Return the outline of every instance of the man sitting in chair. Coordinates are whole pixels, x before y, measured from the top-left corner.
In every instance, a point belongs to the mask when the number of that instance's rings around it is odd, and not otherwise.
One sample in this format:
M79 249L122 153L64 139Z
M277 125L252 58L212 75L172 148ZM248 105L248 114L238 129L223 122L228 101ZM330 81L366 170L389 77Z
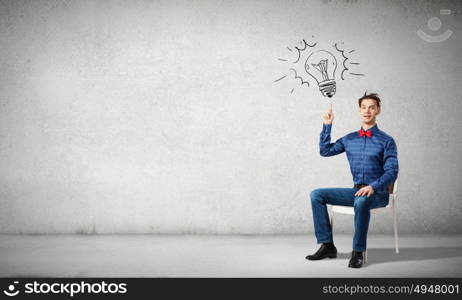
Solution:
M332 230L326 205L354 206L354 224L355 230L353 240L353 249L351 258L348 267L359 268L363 266L363 253L366 249L367 236L370 217L370 209L387 206L389 201L388 186L396 180L398 173L397 147L393 138L379 129L376 123L376 116L380 114L380 98L376 93L365 94L358 101L362 127L359 131L352 132L332 143L330 134L334 117L331 104L323 118L323 127L320 137L320 156L331 156L346 152L354 182L354 188L324 188L316 189L311 192L311 200L316 239L318 244L322 244L318 251L312 255L307 255L306 260L318 260L326 258L336 258L337 250L333 242Z

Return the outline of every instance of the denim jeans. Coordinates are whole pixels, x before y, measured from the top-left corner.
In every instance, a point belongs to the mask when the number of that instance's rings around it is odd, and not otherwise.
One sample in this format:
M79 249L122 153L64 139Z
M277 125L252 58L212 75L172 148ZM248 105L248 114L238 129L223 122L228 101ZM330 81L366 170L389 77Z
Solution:
M354 226L355 230L353 240L353 250L361 252L366 250L367 235L370 218L370 209L381 207L388 205L389 199L389 194L385 192L376 192L369 197L365 196L358 197L354 195L358 190L357 188L322 188L311 191L311 199L313 218L316 238L318 244L330 242L333 242L332 228L330 222L326 204L349 206L354 207Z

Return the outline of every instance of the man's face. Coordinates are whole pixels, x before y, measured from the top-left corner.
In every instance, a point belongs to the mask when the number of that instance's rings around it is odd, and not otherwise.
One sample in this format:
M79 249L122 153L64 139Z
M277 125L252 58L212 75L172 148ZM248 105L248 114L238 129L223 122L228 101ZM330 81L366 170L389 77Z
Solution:
M376 101L372 99L365 99L361 101L360 112L360 116L364 124L374 124L376 121L376 117L380 112L380 107L378 107Z

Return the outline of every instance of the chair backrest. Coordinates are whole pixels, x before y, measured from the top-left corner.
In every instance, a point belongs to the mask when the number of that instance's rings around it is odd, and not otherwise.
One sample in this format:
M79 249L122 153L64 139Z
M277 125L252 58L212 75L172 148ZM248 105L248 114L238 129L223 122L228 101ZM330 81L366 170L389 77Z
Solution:
M393 183L388 186L388 190L389 194L391 194L395 195L397 192L398 183L398 179L396 179L394 183Z
M394 210L396 205L397 191L398 183L398 179L396 179L394 183L390 184L388 188L388 191L390 195L390 201L388 205L386 207Z

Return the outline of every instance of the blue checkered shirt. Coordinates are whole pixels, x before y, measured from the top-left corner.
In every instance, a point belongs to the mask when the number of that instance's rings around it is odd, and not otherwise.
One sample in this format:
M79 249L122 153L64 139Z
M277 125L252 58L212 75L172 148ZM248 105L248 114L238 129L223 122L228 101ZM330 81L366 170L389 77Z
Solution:
M372 137L360 136L358 131L350 133L342 138L338 139L335 143L331 143L331 131L332 125L323 124L323 129L320 135L320 152L321 156L331 156L346 152L353 178L354 184L364 184L371 185L375 191L387 191L388 186L395 181L398 175L398 169L397 147L393 138L384 132L378 129L377 125L369 129L372 133Z

